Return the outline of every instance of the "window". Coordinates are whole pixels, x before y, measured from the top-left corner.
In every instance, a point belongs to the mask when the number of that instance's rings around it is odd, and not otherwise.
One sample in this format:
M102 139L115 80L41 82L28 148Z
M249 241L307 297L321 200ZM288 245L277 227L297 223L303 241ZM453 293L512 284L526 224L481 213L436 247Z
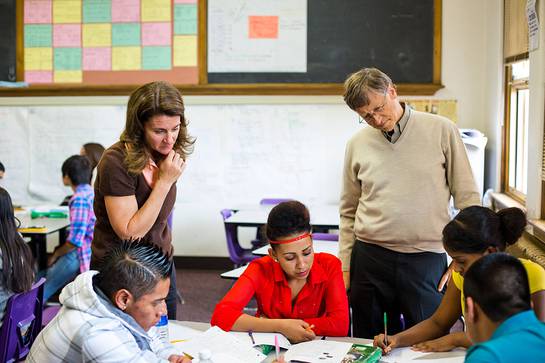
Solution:
M527 59L521 61L515 62L506 66L506 107L504 128L503 169L503 191L521 203L525 202L527 191L528 147L529 94L528 84L529 74L529 62Z

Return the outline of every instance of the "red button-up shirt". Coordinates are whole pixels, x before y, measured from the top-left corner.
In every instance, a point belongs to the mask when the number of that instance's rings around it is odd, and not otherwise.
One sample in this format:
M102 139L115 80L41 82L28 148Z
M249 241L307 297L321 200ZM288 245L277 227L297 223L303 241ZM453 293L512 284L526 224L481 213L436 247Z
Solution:
M347 336L349 321L348 302L343 280L340 261L337 257L324 253L316 253L307 281L292 304L291 290L289 286L284 273L279 264L267 256L253 261L222 300L216 306L211 321L211 325L216 325L228 332L242 313L243 309L255 294L258 306L257 316L264 316L271 319L300 319L314 326L315 335L338 336Z

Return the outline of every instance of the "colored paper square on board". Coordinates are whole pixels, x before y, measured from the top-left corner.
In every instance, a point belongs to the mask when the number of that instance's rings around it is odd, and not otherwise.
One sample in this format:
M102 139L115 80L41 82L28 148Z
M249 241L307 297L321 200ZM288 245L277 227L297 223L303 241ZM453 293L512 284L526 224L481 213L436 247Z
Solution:
M170 46L172 37L171 32L171 22L165 22L163 23L142 23L142 45L147 46L159 46L166 45Z
M102 47L111 46L111 24L83 24L82 34L83 44L84 47Z
M143 47L142 62L142 70L169 70L172 68L171 61L171 47L149 46L151 47Z
M54 24L53 27L53 47L81 47L81 24Z
M53 23L80 23L82 19L81 16L81 0L53 0Z
M85 0L83 3L83 23L102 23L111 22L111 0Z
M173 62L174 66L197 66L197 36L193 35L186 36L174 36L174 51Z
M174 0L174 3L177 4L196 4L197 2L197 0Z
M141 47L112 47L112 70L116 71L133 70L141 70Z
M24 24L39 23L52 23L52 0L24 0Z
M140 46L140 36L141 32L139 23L112 23L112 46Z
M144 22L152 22L171 21L171 0L141 0L141 20Z
M81 83L82 81L82 71L80 70L57 70L55 71L54 72L54 83Z
M256 39L274 39L278 38L278 16L249 16L249 38Z
M49 24L24 24L24 46L28 48L31 47L52 47L52 26Z
M174 7L174 35L182 35L197 34L197 5L193 4L176 4Z
M111 9L112 22L140 22L140 0L112 0L112 11Z
M95 48L83 48L83 71L109 71L112 69L111 60L111 47L99 47Z
M51 71L25 71L24 74L24 81L28 83L52 83L53 81L53 72Z
M29 71L32 70L52 70L52 57L52 48L49 47L45 48L24 48L24 69Z
M54 48L54 70L81 70L81 66L82 54L81 48Z

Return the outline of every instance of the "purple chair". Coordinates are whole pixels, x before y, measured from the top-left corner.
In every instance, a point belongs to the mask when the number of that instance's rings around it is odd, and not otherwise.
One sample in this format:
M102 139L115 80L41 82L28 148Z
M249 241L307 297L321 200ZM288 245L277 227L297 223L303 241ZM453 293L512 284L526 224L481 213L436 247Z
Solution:
M286 198L264 198L260 200L260 205L275 205L279 204L283 202L291 201L294 199Z
M313 240L333 241L338 241L338 237L340 237L336 234L328 233L312 233L312 236Z
M15 362L24 358L28 353L32 344L40 331L42 327L43 284L46 278L42 278L33 285L30 291L12 295L8 300L2 326L0 329L0 362Z
M233 210L229 209L224 209L220 212L223 218L224 222L226 237L228 250L230 259L235 265L236 268L250 262L255 259L260 257L253 254L251 249L246 249L241 246L238 240L237 227L236 225L230 224L225 223L225 220L233 214Z

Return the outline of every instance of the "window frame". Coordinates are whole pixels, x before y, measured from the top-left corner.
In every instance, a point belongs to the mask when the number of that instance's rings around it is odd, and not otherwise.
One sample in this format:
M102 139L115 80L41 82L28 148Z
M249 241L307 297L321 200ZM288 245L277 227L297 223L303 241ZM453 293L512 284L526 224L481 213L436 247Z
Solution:
M503 127L502 164L501 177L502 180L501 184L502 192L506 194L521 204L526 205L526 194L523 193L511 187L509 183L510 179L510 149L511 116L512 103L511 103L512 93L523 89L529 89L528 78L512 80L512 63L507 63L505 66L505 101L504 103L505 107ZM526 178L528 172L526 169ZM524 59L518 59L516 60L525 60Z

